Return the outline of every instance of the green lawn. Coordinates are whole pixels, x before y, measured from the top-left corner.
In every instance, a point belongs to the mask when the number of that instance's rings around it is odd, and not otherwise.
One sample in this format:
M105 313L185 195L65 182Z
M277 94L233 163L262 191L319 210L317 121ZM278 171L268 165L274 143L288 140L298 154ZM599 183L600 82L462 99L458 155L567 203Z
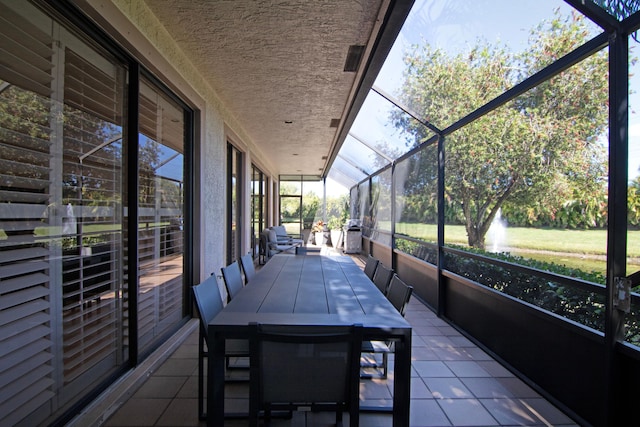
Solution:
M505 243L500 247L514 249L559 252L576 254L599 255L606 255L606 241L607 235L606 230L570 230L537 228L507 227L505 237ZM436 241L437 231L435 224L416 224L402 223L396 225L396 232L431 241ZM446 225L445 230L445 242L452 244L467 244L467 236L463 225ZM640 257L640 230L628 231L628 257ZM491 248L492 243L491 235L487 234L486 247Z
M546 262L551 262L573 268L578 268L584 271L598 271L604 274L606 269L606 230L572 230L516 227L507 227L504 237L504 241L496 250L500 252L508 252L514 255ZM435 224L422 224L402 223L396 225L396 232L429 241L435 242L437 238L437 229ZM640 269L640 230L628 231L628 273ZM467 236L464 226L458 225L446 225L445 230L445 244L467 245ZM491 250L493 246L492 236L488 233L485 244L487 250Z

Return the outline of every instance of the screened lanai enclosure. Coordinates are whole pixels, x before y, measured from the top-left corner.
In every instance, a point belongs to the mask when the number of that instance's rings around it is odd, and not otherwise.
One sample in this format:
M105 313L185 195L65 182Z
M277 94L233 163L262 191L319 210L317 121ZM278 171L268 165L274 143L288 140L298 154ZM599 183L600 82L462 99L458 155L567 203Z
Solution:
M638 1L571 1L561 2L416 2L382 69L333 160L329 175L350 188L350 216L362 221L364 250L389 265L437 312L585 424L619 426L635 418L629 411L640 395L640 332L639 279L640 231L638 227L640 175L638 40Z
M197 328L190 289L250 252L258 264L258 237L265 228L281 224L309 244L328 245L309 238L312 231L357 224L362 233L359 257L372 254L414 288L414 296L581 425L611 426L640 424L633 409L640 398L640 18L638 0L363 0L358 2L285 0L0 0L0 426L64 425L179 335L187 327Z

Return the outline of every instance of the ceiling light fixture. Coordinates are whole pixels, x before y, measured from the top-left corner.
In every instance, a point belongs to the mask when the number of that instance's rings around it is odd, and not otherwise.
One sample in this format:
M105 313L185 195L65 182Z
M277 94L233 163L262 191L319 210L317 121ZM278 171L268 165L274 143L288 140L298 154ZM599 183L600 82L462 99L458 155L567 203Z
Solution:
M284 123L287 124L291 124L294 122L291 120L285 120Z

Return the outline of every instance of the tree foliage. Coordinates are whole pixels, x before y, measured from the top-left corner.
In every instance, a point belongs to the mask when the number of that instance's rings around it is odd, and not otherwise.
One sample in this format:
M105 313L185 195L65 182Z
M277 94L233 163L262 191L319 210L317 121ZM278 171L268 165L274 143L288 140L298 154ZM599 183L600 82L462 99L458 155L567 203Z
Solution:
M607 128L608 73L606 52L600 52L548 80L524 94L445 137L445 191L452 208L462 215L470 246L483 248L485 236L496 213L506 203L522 206L541 204L550 209L574 197L577 189L586 194L602 194L607 171L604 148L598 139ZM440 130L465 116L586 41L589 34L581 16L573 15L565 17L557 15L532 30L528 49L516 54L501 46L493 46L481 40L467 52L452 54L426 44L406 55L405 83L400 98ZM396 126L412 136L412 143L417 145L426 139L427 130L399 114L393 117ZM447 217L458 217L456 212Z

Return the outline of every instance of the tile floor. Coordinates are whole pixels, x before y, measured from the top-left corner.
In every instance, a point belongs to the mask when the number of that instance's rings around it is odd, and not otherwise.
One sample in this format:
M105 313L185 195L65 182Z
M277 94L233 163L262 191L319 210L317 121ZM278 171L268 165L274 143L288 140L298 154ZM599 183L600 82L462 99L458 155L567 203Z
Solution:
M572 420L433 313L416 298L412 298L405 317L413 327L411 403L411 426L577 426ZM103 425L108 427L125 426L205 426L197 417L197 327L185 341ZM361 405L390 405L393 376L392 370L387 380L361 380ZM329 426L334 422L334 414L314 414L296 413L290 420L273 419L272 426ZM244 383L231 383L226 388L226 407L242 411L248 408L248 385ZM391 426L391 414L362 412L359 425L368 427ZM247 420L228 420L227 426L246 426ZM348 426L348 414L343 423Z

